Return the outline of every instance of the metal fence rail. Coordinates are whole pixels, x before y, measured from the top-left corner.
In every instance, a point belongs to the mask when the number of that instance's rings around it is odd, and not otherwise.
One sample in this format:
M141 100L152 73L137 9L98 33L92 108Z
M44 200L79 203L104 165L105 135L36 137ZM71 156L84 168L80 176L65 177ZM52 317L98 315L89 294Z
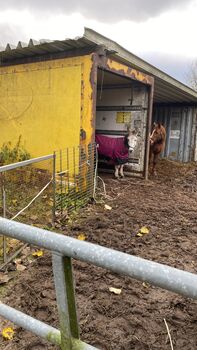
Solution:
M16 324L21 327L29 331L30 331L40 337L49 341L50 343L61 346L61 334L59 330L31 317L11 307L0 302L0 315ZM96 350L96 348L90 345L76 339L72 339L72 350ZM68 349L70 348L65 348Z
M20 221L29 224L33 222L34 224L46 226L50 223L52 223L52 209L54 205L53 185L55 156L54 154L44 156L30 159L6 165L0 167L0 211L2 216L14 220ZM21 247L19 243L8 240L4 236L0 238L0 261L3 257L3 263L6 263L16 256L17 252Z
M69 219L71 213L86 205L94 196L96 189L96 174L97 170L96 163L96 152L95 143L90 144L70 147L48 155L2 166L0 168L0 215L11 220L14 220L43 227L59 225ZM19 242L8 240L4 236L0 238L0 260L4 263L0 267L1 269L10 261L16 257L21 248Z
M94 183L95 170L96 154L96 150L94 142L93 144L83 145L67 148L54 153L56 158L55 163L55 207L56 219L59 219L61 221L67 218L70 213L86 205L89 200L93 197Z
M27 160L14 163L6 165L0 167L0 173L10 170L16 169L17 168L22 167L43 161L48 160L53 158L55 156L52 154L50 155L48 155L40 157L34 158Z
M44 324L40 325L40 322L29 317L3 304L0 304L0 315L54 343L61 344L62 350L89 349L97 349L84 343L79 340L79 331L74 292L71 258L90 263L94 265L108 269L114 272L134 278L141 281L145 281L151 284L182 295L190 298L197 299L197 275L151 261L117 251L94 244L67 237L59 234L1 218L0 221L0 233L47 249L53 251L53 267L58 308L60 323L60 337L57 330ZM22 319L30 320L30 322L22 322Z

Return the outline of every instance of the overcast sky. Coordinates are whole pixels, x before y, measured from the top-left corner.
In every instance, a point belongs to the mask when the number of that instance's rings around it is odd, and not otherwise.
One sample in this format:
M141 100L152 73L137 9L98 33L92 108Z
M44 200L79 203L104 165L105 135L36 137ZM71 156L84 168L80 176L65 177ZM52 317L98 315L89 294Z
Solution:
M196 29L197 7L197 0L98 0L68 0L10 0L0 1L0 46L5 46L7 42L16 45L19 40L28 42L30 38L38 39L63 39L82 35L84 26L91 28L117 42L128 50L141 57L160 68L181 81L186 81L187 72L192 61L197 58Z

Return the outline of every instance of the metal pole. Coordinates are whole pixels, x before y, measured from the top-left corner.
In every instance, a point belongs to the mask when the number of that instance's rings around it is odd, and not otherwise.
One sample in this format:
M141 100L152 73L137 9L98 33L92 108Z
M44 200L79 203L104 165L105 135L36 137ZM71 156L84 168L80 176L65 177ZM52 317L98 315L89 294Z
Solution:
M144 167L144 176L145 180L148 180L149 161L149 151L150 145L149 136L151 131L152 113L153 102L154 84L154 79L151 86L150 84L148 100L148 107L147 124L146 138L145 145L145 150Z
M197 275L192 273L183 271L166 265L161 264L134 256L114 250L90 243L52 232L20 223L11 221L0 217L0 233L4 234L12 237L49 250L58 252L63 255L71 257L112 271L124 275L129 276L138 280L148 282L154 285L197 300Z
M63 188L63 184L62 175L61 177L60 183L61 189L60 193L61 197L61 203L60 201L61 205L60 203L61 207L61 216L63 212L63 190L62 186ZM62 150L60 150L60 173L62 173Z
M75 294L74 281L72 269L72 261L70 257L63 257L64 275L66 286L68 304L68 308L69 314L70 324L71 336L76 339L80 338L79 326L78 321L76 304L75 299Z
M53 155L45 155L47 156L37 157L39 158L34 158L27 160L15 163L9 164L10 165L5 165L0 167L0 173L3 172L14 169L16 169L16 168L25 166L35 163L47 160L53 158Z
M3 237L3 262L6 263L7 259L7 251L6 253L7 247L7 238L4 234ZM2 193L3 195L3 217L6 218L6 199L5 184L3 183ZM4 177L5 173L4 175L3 173L3 179Z
M15 309L0 302L0 315L16 324L21 327L45 339L54 344L60 345L61 344L61 340L60 331L46 324L27 315Z
M79 162L79 185L78 183L79 188L79 192L81 195L82 191L82 166L83 162L82 157L82 149L80 144L78 147L78 152L79 158L78 156Z
M96 150L95 143L89 145L91 145L91 153L89 161L90 163L90 169L89 169L91 181L91 185L90 192L91 198L93 198L95 197L95 193L96 185L95 183L97 175L97 171L96 156Z
M19 326L37 335L38 336L47 340L51 343L61 346L61 336L60 331L55 328L44 323L13 308L0 302L0 315L5 318L9 320ZM77 339L72 339L72 350L98 350L98 349Z
M70 161L69 158L69 150L67 147L66 151L67 159L67 175L68 173L67 177L68 181L67 179L68 183L68 195L69 197L70 185L70 176L69 161Z
M79 339L79 334L75 302L73 282L72 272L71 259L58 254L53 253L52 257L53 263L53 270L55 285L56 293L56 297L60 322L61 340L61 344L62 350L71 350L72 346L71 337Z
M54 152L53 157L53 178L52 182L53 184L53 200L52 217L52 223L53 227L55 227L56 211L56 152Z
M73 164L74 170L73 168L74 183L74 201L75 211L76 209L76 166L75 151L75 147L73 147Z
M93 197L95 200L96 192L97 184L98 168L98 153L96 143L94 146L95 158L95 162L94 177L94 182L93 193Z

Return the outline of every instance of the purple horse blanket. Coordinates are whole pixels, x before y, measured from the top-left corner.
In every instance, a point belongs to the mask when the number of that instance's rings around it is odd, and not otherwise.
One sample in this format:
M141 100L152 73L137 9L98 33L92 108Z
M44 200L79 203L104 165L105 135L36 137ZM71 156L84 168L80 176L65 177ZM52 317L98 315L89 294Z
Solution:
M127 163L128 161L129 154L128 147L126 147L125 142L125 137L119 137L113 138L115 137L108 137L100 134L95 136L96 144L98 144L99 145L98 150L99 155L106 158L106 159L110 160L111 163L116 165L123 164Z

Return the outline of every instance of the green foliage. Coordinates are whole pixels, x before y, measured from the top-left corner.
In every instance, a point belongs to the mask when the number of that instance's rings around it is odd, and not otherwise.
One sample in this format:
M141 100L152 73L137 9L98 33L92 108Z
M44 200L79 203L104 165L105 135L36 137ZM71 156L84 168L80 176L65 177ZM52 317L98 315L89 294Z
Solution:
M69 193L65 194L56 193L56 208L57 210L64 209L70 210L72 212L75 210L77 210L85 206L89 200L89 197L84 195L82 198L78 198L76 195L72 195L71 190Z
M19 136L19 138L15 146L13 148L11 142L4 143L1 148L0 151L0 164L1 166L4 165L17 162L22 161L29 159L30 159L30 155L21 144L21 136Z

